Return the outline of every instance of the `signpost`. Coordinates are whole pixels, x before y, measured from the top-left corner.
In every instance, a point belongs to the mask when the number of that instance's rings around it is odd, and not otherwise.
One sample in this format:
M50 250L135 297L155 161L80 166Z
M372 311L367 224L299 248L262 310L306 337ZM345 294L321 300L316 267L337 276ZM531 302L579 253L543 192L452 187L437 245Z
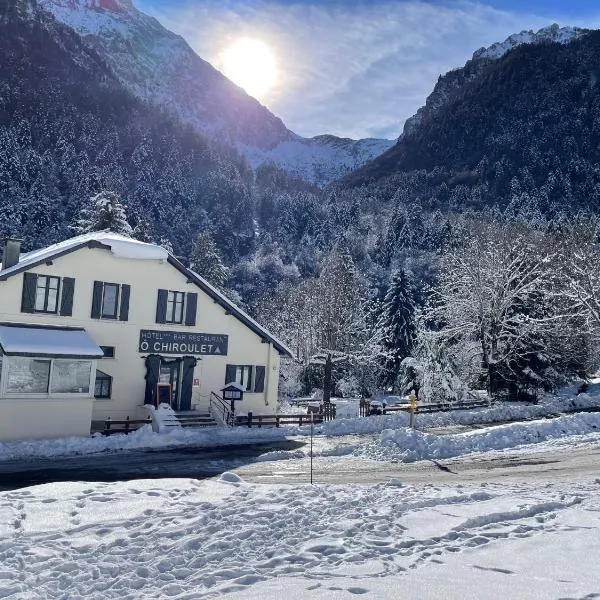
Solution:
M408 397L410 408L410 421L409 426L414 429L414 419L415 413L417 406L417 398L415 394L411 393Z

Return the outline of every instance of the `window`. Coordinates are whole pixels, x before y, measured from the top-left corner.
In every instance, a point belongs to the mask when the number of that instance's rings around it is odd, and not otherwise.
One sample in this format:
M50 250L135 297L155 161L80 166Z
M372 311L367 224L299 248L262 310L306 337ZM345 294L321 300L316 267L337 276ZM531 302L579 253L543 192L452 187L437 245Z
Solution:
M48 394L51 362L49 359L36 359L21 357L11 357L7 360L8 364L7 385L7 392L21 394Z
M90 388L91 366L91 361L59 360L53 360L51 380L51 393L58 394L89 393Z
M130 286L126 284L121 284L98 281L94 281L92 302L91 317L95 319L107 319L124 321L128 321L130 293Z
M264 393L265 371L265 367L261 366L241 365L227 365L226 370L225 385L234 382L243 386L246 392L253 393Z
M60 280L60 278L41 275L38 275L37 278L35 296L35 303L34 308L36 312L40 312L57 313L58 307L58 295Z
M117 319L119 287L119 284L109 283L104 283L103 287L101 311L101 318Z
M112 390L112 377L104 372L99 370L96 371L96 376L94 392L94 397L97 399L110 399Z
M115 358L115 347L111 346L100 346L100 347L103 352L104 358Z
M92 361L87 360L48 359L10 356L5 358L6 384L6 392L16 394L90 394L90 381L92 369Z
M184 300L185 294L182 292L168 291L165 321L168 323L172 323L179 324L183 323L183 316Z

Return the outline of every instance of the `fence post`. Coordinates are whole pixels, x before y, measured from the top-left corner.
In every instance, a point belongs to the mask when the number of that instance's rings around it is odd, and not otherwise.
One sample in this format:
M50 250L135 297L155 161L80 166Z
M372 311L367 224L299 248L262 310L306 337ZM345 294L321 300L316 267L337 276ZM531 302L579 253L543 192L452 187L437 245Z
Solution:
M111 418L109 415L105 421L105 428L107 431L110 430L111 422Z
M259 415L258 420L258 427L261 428L262 428L262 417L263 416Z
M247 417L247 423L249 428L253 427L252 426L253 415L252 411L249 411Z
M299 426L302 426L303 417L301 414L299 417Z
M129 414L126 418L125 428L126 432L129 432L130 424L130 419Z
M279 428L280 426L280 418L278 414L276 417L276 427Z

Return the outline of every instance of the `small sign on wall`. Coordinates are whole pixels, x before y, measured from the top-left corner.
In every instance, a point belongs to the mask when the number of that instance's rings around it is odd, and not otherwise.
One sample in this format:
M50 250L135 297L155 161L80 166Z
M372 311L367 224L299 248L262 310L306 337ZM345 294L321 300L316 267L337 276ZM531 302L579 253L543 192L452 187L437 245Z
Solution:
M198 379L193 379L193 387L200 387L200 380Z

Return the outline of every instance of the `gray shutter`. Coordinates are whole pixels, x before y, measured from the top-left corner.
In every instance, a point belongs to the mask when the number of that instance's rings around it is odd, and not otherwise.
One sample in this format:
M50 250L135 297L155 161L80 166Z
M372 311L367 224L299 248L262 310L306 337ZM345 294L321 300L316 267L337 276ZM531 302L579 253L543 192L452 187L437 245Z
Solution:
M231 383L235 381L236 373L236 365L232 365L228 364L226 366L225 385Z
M130 285L122 284L121 287L121 297L120 302L119 321L128 321L129 310L130 292Z
M27 313L31 313L35 312L35 304L37 280L37 275L32 273L24 272L22 296L21 312Z
M186 293L186 304L185 325L193 326L197 325L196 324L197 302L198 294L196 293Z
M101 309L103 290L103 282L99 281L94 281L93 288L93 293L91 313L91 318L100 319L101 315Z
M163 289L158 289L158 295L156 313L156 323L166 323L166 313L167 307L168 291Z
M73 303L75 282L74 278L66 277L62 279L62 288L61 301L60 312L61 316L72 316L73 308Z
M255 366L255 377L254 392L259 393L264 393L265 375L265 366Z

